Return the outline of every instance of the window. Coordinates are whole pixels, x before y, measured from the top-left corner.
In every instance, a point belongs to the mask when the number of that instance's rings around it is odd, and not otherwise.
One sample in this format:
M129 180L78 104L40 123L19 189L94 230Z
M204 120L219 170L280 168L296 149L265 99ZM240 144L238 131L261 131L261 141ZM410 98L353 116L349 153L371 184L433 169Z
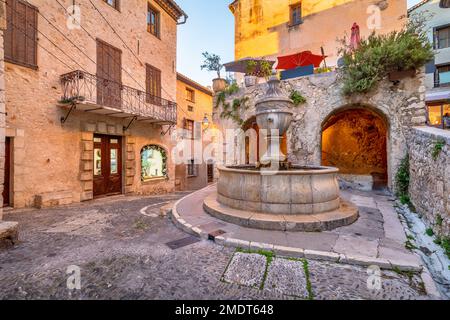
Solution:
M450 104L448 103L443 103L439 104L436 104L427 106L428 110L428 125L432 126L446 129L450 129Z
M435 87L448 86L450 86L450 65L445 65L441 66L437 66L436 68L435 79Z
M161 147L157 145L149 145L144 147L141 151L141 181L147 181L159 178L168 178L167 169L167 158L166 151Z
M437 29L436 30L437 49L441 49L448 48L450 47L450 26L448 26L443 28Z
M192 106L188 106L188 111L190 112L194 112L194 107Z
M293 26L298 25L302 23L302 10L301 3L299 3L290 6L290 26Z
M189 88L186 88L186 99L191 102L195 102L195 91Z
M157 37L160 38L160 13L154 7L149 4L148 3L147 23L147 31Z
M188 177L196 177L198 174L197 166L194 159L190 159L187 166L187 173Z
M161 105L161 91L161 71L158 69L152 66L147 64L146 67L146 87L147 97L146 101L149 103L155 104L157 105Z
M38 19L37 16L38 12L37 8L26 2L21 0L8 0L6 7L7 28L4 37L4 47L5 61L32 68L37 68L37 23Z
M120 0L102 0L106 3L117 10L121 9L120 8L119 5L120 4Z
M185 137L189 139L193 139L194 137L194 122L193 120L185 119L185 124L184 128L186 133Z

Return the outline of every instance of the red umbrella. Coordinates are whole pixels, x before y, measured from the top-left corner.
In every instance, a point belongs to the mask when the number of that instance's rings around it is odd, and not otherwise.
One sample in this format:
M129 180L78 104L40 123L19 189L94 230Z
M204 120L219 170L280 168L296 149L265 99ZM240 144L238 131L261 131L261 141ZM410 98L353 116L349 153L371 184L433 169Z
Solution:
M351 29L352 33L351 34L350 47L353 51L358 49L360 45L361 39L360 33L360 29L359 25L355 22L352 27Z
M304 51L299 53L282 57L278 57L278 62L277 69L288 70L310 65L314 65L314 67L319 67L322 62L326 57L326 56L312 54L311 51Z

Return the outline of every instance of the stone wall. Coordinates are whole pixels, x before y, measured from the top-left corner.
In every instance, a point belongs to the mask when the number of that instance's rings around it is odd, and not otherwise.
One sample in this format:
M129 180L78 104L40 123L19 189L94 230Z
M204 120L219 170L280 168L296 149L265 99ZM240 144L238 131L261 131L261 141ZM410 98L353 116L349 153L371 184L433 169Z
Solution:
M411 200L419 214L423 214L425 219L436 234L450 235L450 131L445 131L440 129L427 127L428 128L415 128L409 145L410 157L410 192ZM446 143L442 150L434 160L433 153L439 141Z
M61 124L60 118L66 116L67 111L57 105L62 95L60 76L80 68L78 64L91 74L96 74L96 64L78 50L44 19L39 15L38 29L55 43L68 55L70 59L44 37L39 35L39 44L65 62L61 63L38 46L38 69L34 70L6 62L6 83L7 135L12 138L12 202L15 208L31 206L37 203L60 204L92 199L92 168L90 162L92 158L92 133L112 134L130 138L123 139L123 191L149 194L173 191L175 175L173 163L169 161L169 179L150 183L140 182L140 150L147 144L157 144L169 151L171 146L170 134L163 136L161 126L149 124L134 123L126 133L123 129L131 119L122 119L76 111L70 115L66 123ZM81 7L81 24L94 38L98 38L122 50L122 67L129 72L122 71L122 83L145 92L146 62L162 71L162 97L172 101L176 101L176 43L177 31L176 21L155 3L151 1L161 12L161 38L156 37L147 31L146 16L148 1L140 0L121 1L121 11L116 10L102 1L95 1L96 6L126 42L126 46L87 0L80 0L75 3ZM84 52L95 61L96 57L96 41L81 29L68 29L67 16L55 0L29 0L28 2L38 7L41 13L56 26ZM139 60L127 49L132 48Z
M307 102L295 108L294 120L288 132L288 152L290 161L301 164L320 165L322 158L322 127L332 116L350 108L358 108L368 110L377 115L386 123L388 133L387 146L388 186L392 189L395 185L393 181L399 165L402 159L407 153L407 140L412 126L426 125L425 88L423 84L424 74L420 73L413 78L406 78L396 85L386 80L382 81L374 91L367 94L360 94L349 97L342 95L342 83L336 73L327 73L298 78L282 82L282 86L288 93L292 90L297 90L306 98ZM239 92L227 98L227 102L232 104L233 100L248 96L248 110L241 110L240 115L244 121L255 115L255 100L265 92L267 84L261 84L255 87L241 88ZM220 116L222 109L214 109L214 118L222 130L229 128L237 128L240 126L230 119L224 119Z

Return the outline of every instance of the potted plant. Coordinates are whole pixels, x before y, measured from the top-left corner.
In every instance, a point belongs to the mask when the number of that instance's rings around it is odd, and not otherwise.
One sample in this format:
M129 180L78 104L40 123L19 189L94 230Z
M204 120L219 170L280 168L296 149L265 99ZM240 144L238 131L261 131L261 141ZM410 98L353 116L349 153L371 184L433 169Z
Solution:
M257 83L257 78L255 75L255 74L257 67L257 62L254 60L250 60L246 62L246 73L244 78L245 86L248 87L255 86Z
M213 80L213 91L217 93L217 92L221 92L225 90L227 84L226 80L221 78L221 71L224 67L219 56L215 54L211 54L207 52L202 53L205 60L204 59L203 65L200 66L202 70L206 69L208 71L212 71L216 72L218 77L214 79Z

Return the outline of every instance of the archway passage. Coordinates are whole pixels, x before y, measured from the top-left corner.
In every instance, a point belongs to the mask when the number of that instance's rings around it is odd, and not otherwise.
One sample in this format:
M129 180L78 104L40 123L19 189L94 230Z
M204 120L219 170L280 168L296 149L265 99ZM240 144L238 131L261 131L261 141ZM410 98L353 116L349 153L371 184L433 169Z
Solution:
M387 126L385 121L377 114L367 109L357 108L345 109L330 116L327 121L323 124L322 131L322 164L325 166L333 166L340 169L341 180L345 183L350 183L351 186L365 190L370 189L381 189L387 186L388 177L387 170Z

